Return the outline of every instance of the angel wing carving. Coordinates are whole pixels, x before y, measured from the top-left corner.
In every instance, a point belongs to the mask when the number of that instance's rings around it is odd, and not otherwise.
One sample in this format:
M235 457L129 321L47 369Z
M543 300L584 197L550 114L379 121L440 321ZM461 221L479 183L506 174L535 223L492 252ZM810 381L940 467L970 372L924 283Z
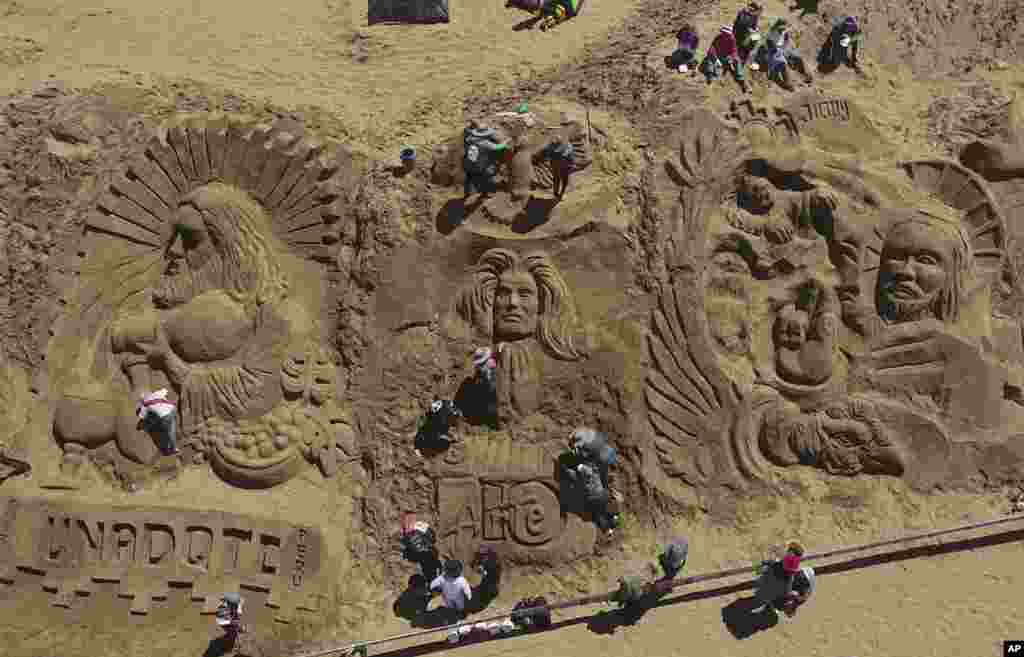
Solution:
M735 130L707 111L700 110L683 119L678 163L665 161L665 173L680 189L679 212L674 215L675 225L671 226L668 269L672 278L662 285L648 338L651 364L645 384L645 400L656 453L665 473L694 485L751 477L754 470L742 436L749 434L747 403L738 387L727 378L717 363L705 313L702 279L707 257L707 236L709 216L730 195L748 146L739 139Z
M681 478L693 486L717 481L733 481L753 476L754 466L741 447L748 417L747 403L738 387L726 378L716 363L698 286L690 282L679 281L664 288L652 318L652 329L648 342L652 365L645 382L645 399L649 422L659 460L667 475Z

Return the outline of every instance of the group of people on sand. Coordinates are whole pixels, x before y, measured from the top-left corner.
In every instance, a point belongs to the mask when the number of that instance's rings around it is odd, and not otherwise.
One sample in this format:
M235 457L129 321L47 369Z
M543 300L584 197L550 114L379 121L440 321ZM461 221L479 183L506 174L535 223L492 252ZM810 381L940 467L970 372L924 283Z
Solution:
M465 576L463 563L453 558L441 559L433 529L425 521L404 522L401 535L402 557L418 566L420 572L410 578L408 588L395 604L395 612L415 622L430 625L449 625L463 621L471 611L481 610L498 595L501 572L500 558L494 548L483 544L472 562L482 577L474 588ZM566 450L558 460L562 500L575 496L582 501L582 510L603 534L611 536L622 523L618 506L624 499L609 485L609 473L619 459L606 434L589 427L578 427L570 434ZM498 365L491 349L483 346L472 353L472 374L467 381L478 393L460 400L434 399L422 419L414 439L415 452L422 457L425 451L442 452L458 440L455 429L462 419L473 414L482 419L497 411L496 372ZM812 595L815 584L814 569L801 564L805 549L797 542L790 542L782 558L763 561L758 568L754 614L774 615L779 611L791 618ZM625 614L641 614L680 583L676 580L686 564L690 545L686 538L673 538L659 553L656 566L652 565L641 574L630 574L619 578L618 588L607 600ZM518 630L544 628L550 625L550 610L544 598L524 598L518 601L510 618L498 623L465 625L451 631L449 640L455 643L464 639L499 635ZM440 604L429 610L432 598L439 594ZM650 579L650 572L661 574Z
M462 165L465 175L463 203L467 205L474 196L478 201L497 190L496 179L500 167L507 163L514 149L514 145L507 141L502 141L495 129L473 119L463 131L464 152ZM552 189L554 197L558 202L563 199L575 162L575 150L572 143L560 136L556 136L548 145L535 156L535 163L546 159L550 164L553 176Z
M700 72L711 82L730 72L745 93L749 91L746 75L747 70L764 70L769 78L787 90L794 90L790 69L796 70L808 84L814 80L811 72L798 48L786 18L778 18L770 22L766 33L762 34L760 30L763 7L755 1L738 12L732 26L722 26L709 45L702 60L698 63L700 39L697 29L692 23L685 24L677 33L677 48L667 59L667 64L681 73ZM859 50L863 42L863 32L855 16L843 16L836 21L817 59L824 69L833 69L845 64L860 72Z

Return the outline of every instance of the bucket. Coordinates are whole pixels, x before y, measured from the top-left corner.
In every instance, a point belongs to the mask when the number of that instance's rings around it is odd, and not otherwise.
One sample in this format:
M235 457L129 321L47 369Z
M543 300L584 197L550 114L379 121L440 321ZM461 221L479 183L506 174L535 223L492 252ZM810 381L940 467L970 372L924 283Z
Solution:
M410 171L415 167L416 159L416 150L412 147L403 147L400 152L400 161L405 171Z

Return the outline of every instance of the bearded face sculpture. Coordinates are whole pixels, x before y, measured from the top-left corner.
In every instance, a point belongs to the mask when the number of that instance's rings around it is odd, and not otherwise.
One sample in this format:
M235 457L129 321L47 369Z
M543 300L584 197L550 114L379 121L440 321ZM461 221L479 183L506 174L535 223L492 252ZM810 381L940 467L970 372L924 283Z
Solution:
M916 218L896 224L885 238L881 254L876 292L876 300L879 316L888 323L901 323L933 318L943 321L954 321L958 318L965 277L971 267L971 252L968 241L955 226Z

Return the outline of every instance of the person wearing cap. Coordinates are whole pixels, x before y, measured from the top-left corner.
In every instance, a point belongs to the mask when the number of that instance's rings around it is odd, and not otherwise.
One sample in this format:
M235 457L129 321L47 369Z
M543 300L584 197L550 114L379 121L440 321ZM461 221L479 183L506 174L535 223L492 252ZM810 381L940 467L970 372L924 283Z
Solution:
M165 455L177 454L179 451L176 444L176 405L168 399L169 390L161 389L154 392L143 395L137 408L138 423L137 428L145 431L153 438L161 452Z
M861 72L858 56L859 49L863 42L864 35L856 18L852 16L844 16L836 21L819 57L821 64L835 69L844 63Z
M474 119L464 131L464 149L463 166L465 174L464 203L475 193L486 194L491 192L495 189L494 178L497 173L497 155L505 153L511 145L500 141L495 130L484 126Z
M745 93L749 90L744 77L744 64L738 57L737 46L732 28L728 26L722 26L718 34L709 47L700 68L706 77L709 83L720 77L725 69L731 69L735 78Z
M790 66L801 74L807 83L811 83L813 79L803 59L789 30L788 21L784 18L780 18L773 22L768 32L765 36L764 42L755 54L755 61L766 67L770 78L776 80L784 89L792 91L793 87L789 74Z
M603 433L587 427L579 427L572 432L569 441L569 451L581 462L588 463L595 466L600 474L603 485L608 486L609 469L617 460L617 452L609 443L607 436Z
M748 6L740 10L735 18L732 28L737 45L738 57L742 62L747 63L753 51L757 46L760 39L758 32L758 25L763 9L761 5L752 1Z
M456 427L463 414L453 401L447 400L434 400L427 413L421 418L414 442L414 448L417 454L422 456L422 450L445 450L457 439L452 435L452 429Z
M245 632L246 628L241 621L244 600L239 593L231 592L223 595L215 612L215 617L218 625L231 637L237 636L237 634Z
M463 575L463 564L457 560L447 560L444 564L442 574L435 578L430 585L430 592L441 594L443 607L447 616L459 620L465 617L466 611L466 605L472 598L472 590L467 580Z
M797 609L812 596L815 586L815 576L813 568L800 565L805 551L799 542L792 542L787 545L786 552L782 559L766 561L762 563L760 576L755 597L760 604L752 613L773 610L782 611L788 617L794 616Z
M667 65L681 73L688 73L693 65L697 55L696 54L699 47L699 36L696 27L691 23L686 23L682 27L676 34L677 42L677 48L667 59Z

